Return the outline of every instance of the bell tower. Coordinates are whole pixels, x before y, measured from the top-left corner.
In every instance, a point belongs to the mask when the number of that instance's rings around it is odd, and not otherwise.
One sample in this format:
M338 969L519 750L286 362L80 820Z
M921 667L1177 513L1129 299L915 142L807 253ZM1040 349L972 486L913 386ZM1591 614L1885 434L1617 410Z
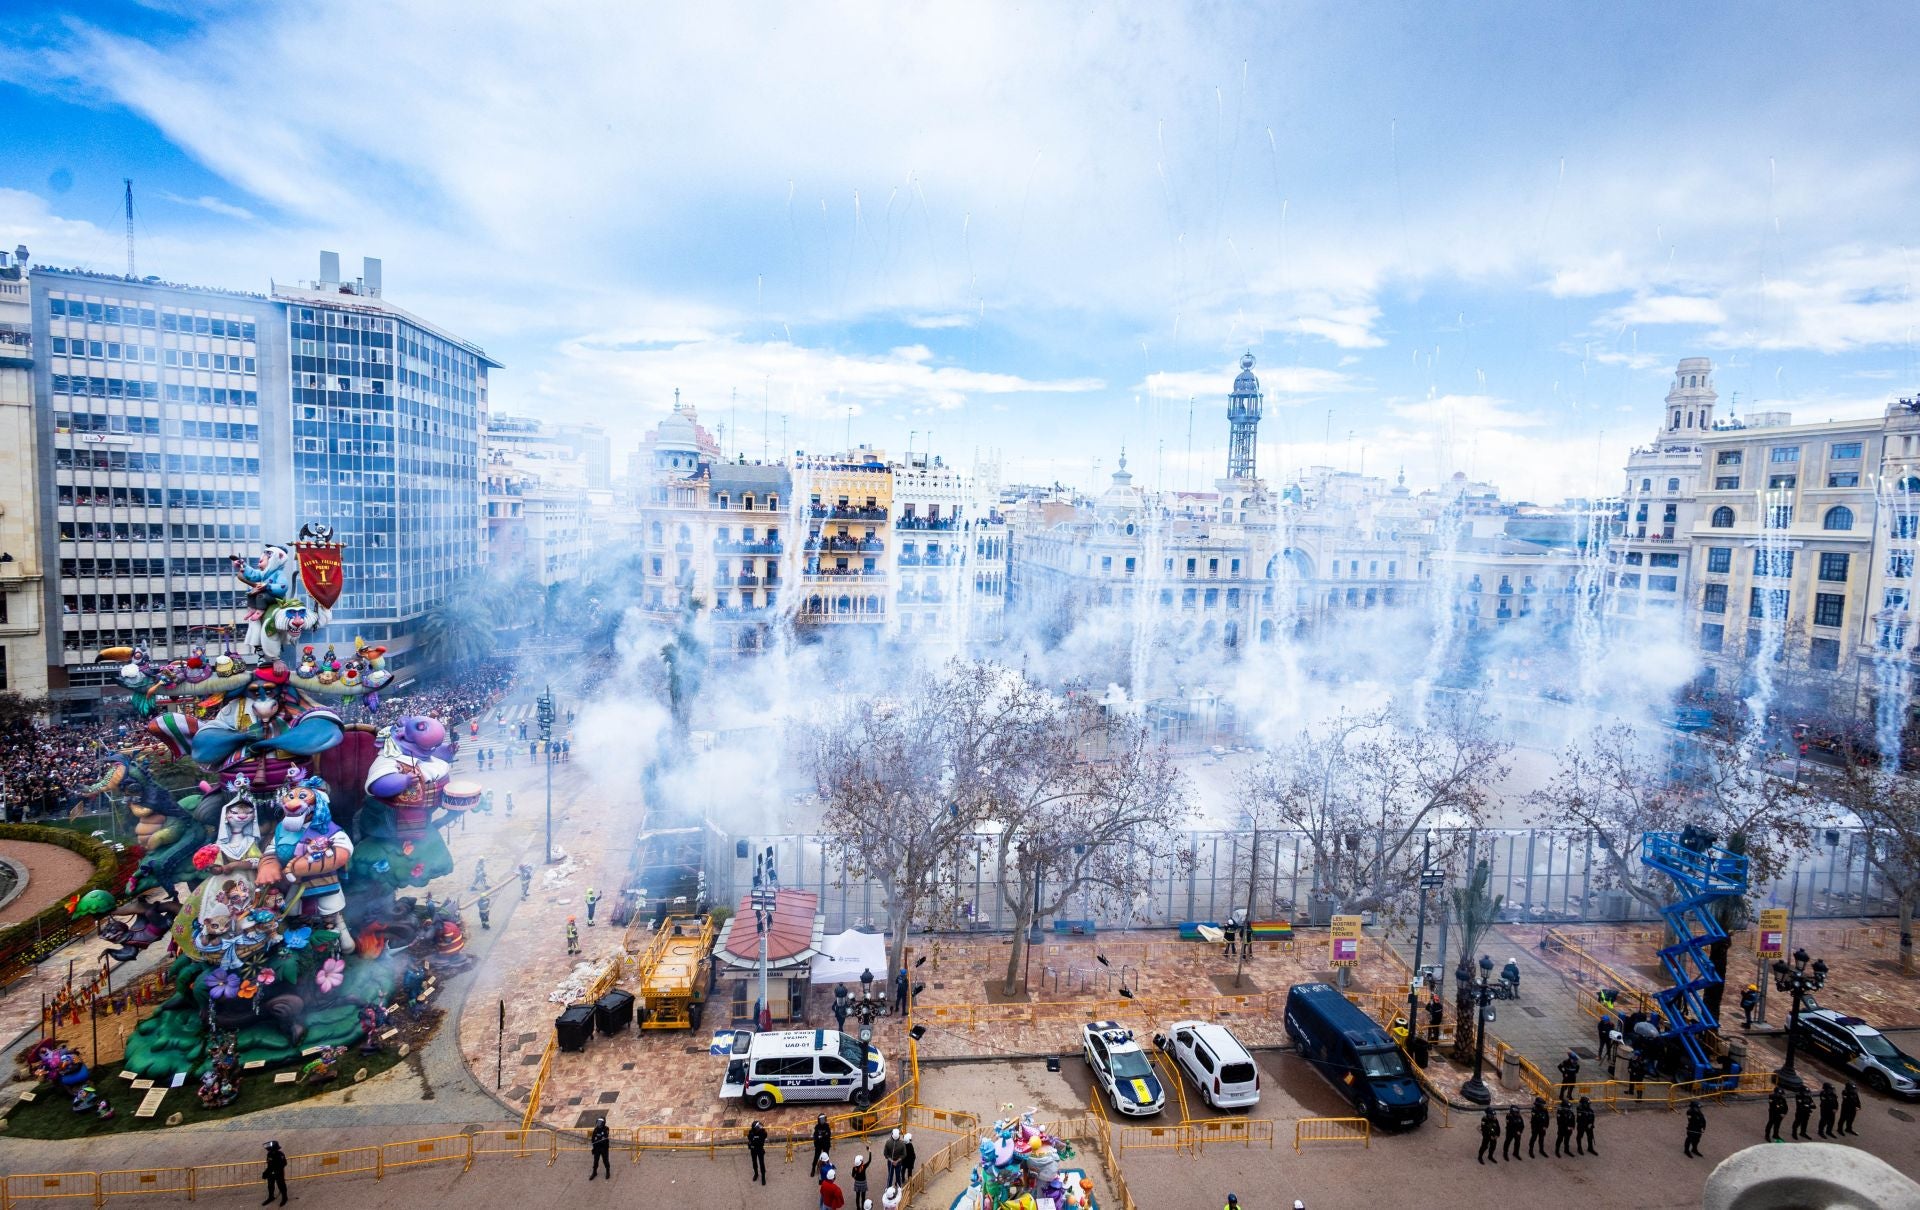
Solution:
M1252 371L1255 359L1249 350L1240 360L1241 371L1235 380L1228 402L1230 434L1228 477L1235 479L1252 479L1256 477L1257 428L1261 416L1263 401L1259 381Z

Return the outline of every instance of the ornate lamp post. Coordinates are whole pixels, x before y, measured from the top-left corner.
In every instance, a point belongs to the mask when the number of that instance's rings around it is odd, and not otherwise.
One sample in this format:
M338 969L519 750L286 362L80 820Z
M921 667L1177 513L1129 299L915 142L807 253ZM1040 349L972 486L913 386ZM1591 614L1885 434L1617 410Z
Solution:
M1460 1088L1463 1098L1477 1105L1486 1105L1491 1103L1491 1091L1483 1079L1485 1023L1491 1010L1490 978L1494 969L1491 957L1483 954L1478 963L1479 977L1474 989L1475 1017L1475 1062L1473 1076Z
M537 719L544 754L547 759L546 790L546 827L545 831L546 863L550 865L554 863L552 840L552 762L551 742L557 711L549 685L537 700Z
M1790 994L1791 999L1787 1030L1787 1048L1783 1066L1775 1076L1778 1087L1797 1092L1804 1086L1804 1081L1795 1069L1796 1044L1800 1026L1799 1018L1806 994L1824 986L1829 969L1823 959L1810 960L1805 948L1797 948L1792 956L1792 964L1777 959L1772 966L1775 987L1781 992Z

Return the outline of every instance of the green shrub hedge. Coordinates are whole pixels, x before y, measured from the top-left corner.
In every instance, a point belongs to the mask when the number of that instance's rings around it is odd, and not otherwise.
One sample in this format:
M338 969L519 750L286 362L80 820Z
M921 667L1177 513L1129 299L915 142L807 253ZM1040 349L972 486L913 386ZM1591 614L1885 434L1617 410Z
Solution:
M0 931L0 978L4 978L13 967L36 962L69 941L76 933L66 927L72 921L66 905L73 897L69 894L21 923ZM59 845L94 863L94 875L73 894L83 895L95 889L106 889L118 899L125 855L89 836L59 828L22 824L0 824L0 839ZM127 854L135 852L133 846L128 846Z

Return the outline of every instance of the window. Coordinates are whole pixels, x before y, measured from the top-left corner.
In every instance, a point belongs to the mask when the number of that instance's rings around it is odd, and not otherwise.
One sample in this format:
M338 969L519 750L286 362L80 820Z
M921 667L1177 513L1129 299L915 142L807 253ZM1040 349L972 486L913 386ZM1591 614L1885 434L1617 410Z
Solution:
M1643 554L1640 552L1628 552L1625 558L1626 564L1630 566L1640 566L1643 562Z
M1701 646L1704 651L1712 653L1722 652L1724 645L1724 625L1716 623L1706 623L1701 626Z
M1790 604L1790 591L1783 589L1770 589L1752 588L1750 592L1749 617L1773 620L1785 620Z
M1732 476L1719 476L1715 478L1714 484L1715 490L1739 490L1741 480L1737 474Z
M1643 478L1641 481L1641 492L1651 492L1651 478Z
M1819 670L1837 670L1839 666L1840 647L1839 640L1815 637L1810 641L1809 654L1809 662L1812 668Z
M1651 575L1646 579L1649 590L1671 592L1677 591L1677 577L1672 575Z
M1667 480L1667 485L1666 490L1669 492L1678 492L1680 488L1680 480L1676 477L1672 477Z
M1641 582L1641 573L1621 573L1618 579L1618 586L1625 589L1639 589Z
M1835 506L1827 511L1823 519L1823 528L1828 531L1850 531L1853 527L1854 518L1851 509L1844 506Z
M1677 568L1679 564L1679 557L1677 553L1654 553L1648 556L1647 562L1650 567L1671 568Z
M1732 450L1719 452L1716 457L1716 465L1723 467L1737 467L1741 465L1743 460L1743 451Z
M1913 563L1913 552L1909 550L1889 552L1887 575L1892 578L1907 578L1912 575Z
M1830 450L1830 458L1834 460L1846 460L1859 459L1862 455L1862 444L1858 442L1834 443Z
M1705 586L1702 608L1703 612L1714 614L1723 614L1727 611L1728 585L1721 583L1710 583Z
M1715 528L1733 528L1735 518L1733 509L1725 505L1715 509L1711 516L1710 525Z
M1782 578L1790 578L1793 572L1794 552L1789 550L1771 552L1761 548L1755 548L1753 570L1755 575Z
M1920 515L1910 514L1897 514L1892 519L1892 537L1907 539L1920 537Z
M1768 507L1766 517L1766 527L1773 529L1787 529L1791 525L1793 509L1791 505L1773 505Z
M1827 487L1834 488L1857 487L1859 482L1859 472L1835 472L1829 474L1827 478Z
M1819 556L1818 578L1822 581L1844 583L1848 577L1850 556L1846 553L1828 552L1821 552Z
M1731 548L1720 547L1708 548L1707 570L1711 573L1730 573Z
M1800 455L1800 447L1774 447L1769 452L1769 462L1776 464L1798 463Z
M1769 476L1768 485L1769 489L1790 489L1797 486L1797 476L1793 474L1777 474Z
M1819 593L1815 597L1814 626L1838 627L1844 624L1844 615L1845 597L1840 594Z

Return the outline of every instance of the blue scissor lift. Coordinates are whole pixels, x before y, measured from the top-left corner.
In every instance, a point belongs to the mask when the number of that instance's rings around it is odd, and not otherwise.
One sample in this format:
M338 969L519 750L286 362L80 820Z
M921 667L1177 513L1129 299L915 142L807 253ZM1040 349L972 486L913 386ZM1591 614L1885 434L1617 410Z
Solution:
M1672 985L1654 996L1666 1019L1666 1036L1677 1040L1691 1066L1693 1080L1709 1078L1715 1070L1699 1037L1719 1025L1701 995L1703 990L1723 981L1708 957L1711 945L1726 938L1712 910L1716 901L1745 894L1748 880L1748 858L1712 844L1712 837L1693 833L1649 833L1644 834L1641 856L1642 864L1670 876L1680 897L1660 910L1675 940L1658 952Z

